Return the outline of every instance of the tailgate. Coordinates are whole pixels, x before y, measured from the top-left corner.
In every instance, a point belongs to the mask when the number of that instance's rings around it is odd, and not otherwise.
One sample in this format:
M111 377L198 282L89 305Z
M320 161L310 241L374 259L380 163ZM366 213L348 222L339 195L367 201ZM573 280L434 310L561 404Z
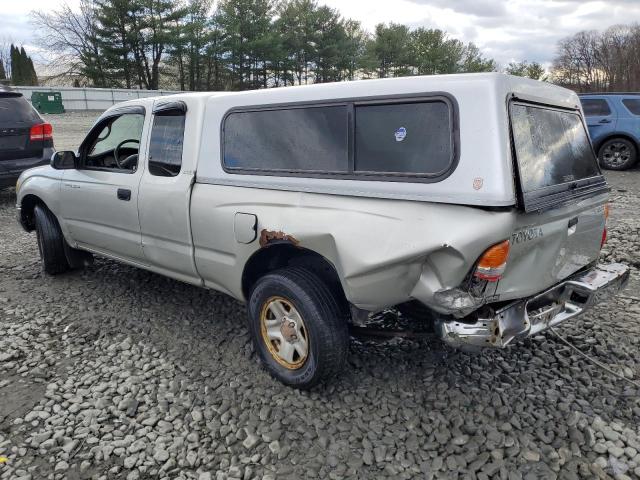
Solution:
M598 166L580 111L514 102L510 105L513 145L518 174L520 198L522 206L511 239L511 250L505 272L495 291L502 300L532 295L550 287L598 259L605 226L605 206L608 195L608 188Z
M608 198L606 193L584 199L575 204L567 205L538 213L524 213L518 217L518 225L511 237L511 249L505 272L497 287L496 294L500 294L500 300L508 300L535 294L556 284L598 259L605 226L605 204Z

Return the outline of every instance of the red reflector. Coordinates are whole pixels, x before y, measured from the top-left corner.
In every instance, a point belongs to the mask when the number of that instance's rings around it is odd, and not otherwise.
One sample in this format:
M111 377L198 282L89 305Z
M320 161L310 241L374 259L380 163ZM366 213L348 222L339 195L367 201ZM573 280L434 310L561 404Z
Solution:
M599 248L602 248L606 242L607 238L607 231L606 226L603 230L601 242L601 247Z
M30 141L41 141L45 140L52 139L52 134L53 132L52 125L48 123L45 123L32 126L30 130Z

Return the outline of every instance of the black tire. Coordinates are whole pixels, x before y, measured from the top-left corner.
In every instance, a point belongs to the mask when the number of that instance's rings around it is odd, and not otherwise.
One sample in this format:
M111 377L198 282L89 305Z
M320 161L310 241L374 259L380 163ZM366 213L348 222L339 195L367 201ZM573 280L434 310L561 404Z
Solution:
M69 270L70 266L65 253L65 241L60 227L56 218L50 210L38 204L35 208L35 221L38 246L43 266L45 273L52 275L60 274Z
M614 138L606 141L600 146L598 153L598 159L602 168L613 170L625 170L630 168L636 164L638 155L636 145L632 142L624 138Z
M248 306L249 320L249 328L257 354L267 371L274 377L286 385L300 389L308 389L331 378L340 372L344 367L348 351L349 339L347 321L336 296L326 284L310 270L297 267L289 267L267 274L258 280L251 293ZM274 297L281 298L293 305L302 318L307 337L308 353L302 364L294 369L288 368L277 361L271 351L263 334L261 314Z

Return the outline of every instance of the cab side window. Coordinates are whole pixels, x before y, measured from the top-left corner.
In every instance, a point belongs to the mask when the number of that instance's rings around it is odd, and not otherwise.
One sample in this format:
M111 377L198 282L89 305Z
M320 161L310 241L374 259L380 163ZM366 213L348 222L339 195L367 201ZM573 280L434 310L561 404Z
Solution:
M156 176L173 177L178 175L181 170L184 139L185 119L185 111L182 109L170 109L156 112L154 116L149 148L149 170L150 174Z
M124 173L133 173L137 170L139 148L144 122L144 114L138 113L127 113L107 118L97 125L87 138L87 142L82 149L86 153L82 159L84 168L102 170L106 170Z

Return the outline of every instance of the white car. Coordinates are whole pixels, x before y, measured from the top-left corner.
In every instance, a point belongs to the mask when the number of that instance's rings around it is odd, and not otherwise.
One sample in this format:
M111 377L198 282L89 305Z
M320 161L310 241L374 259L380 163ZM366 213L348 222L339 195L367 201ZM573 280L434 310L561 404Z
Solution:
M258 353L269 372L288 385L306 389L342 370L349 344L348 324L365 325L371 312L417 303L442 339L454 346L502 347L572 317L624 286L629 274L626 265L598 265L600 249L605 240L608 190L589 141L578 97L574 92L545 83L493 73L361 81L232 93L196 93L136 100L116 105L101 115L76 152L57 152L50 165L28 171L19 178L17 201L20 222L27 231L36 230L45 271L54 274L82 265L95 253L180 280L224 292L248 304L250 330Z

